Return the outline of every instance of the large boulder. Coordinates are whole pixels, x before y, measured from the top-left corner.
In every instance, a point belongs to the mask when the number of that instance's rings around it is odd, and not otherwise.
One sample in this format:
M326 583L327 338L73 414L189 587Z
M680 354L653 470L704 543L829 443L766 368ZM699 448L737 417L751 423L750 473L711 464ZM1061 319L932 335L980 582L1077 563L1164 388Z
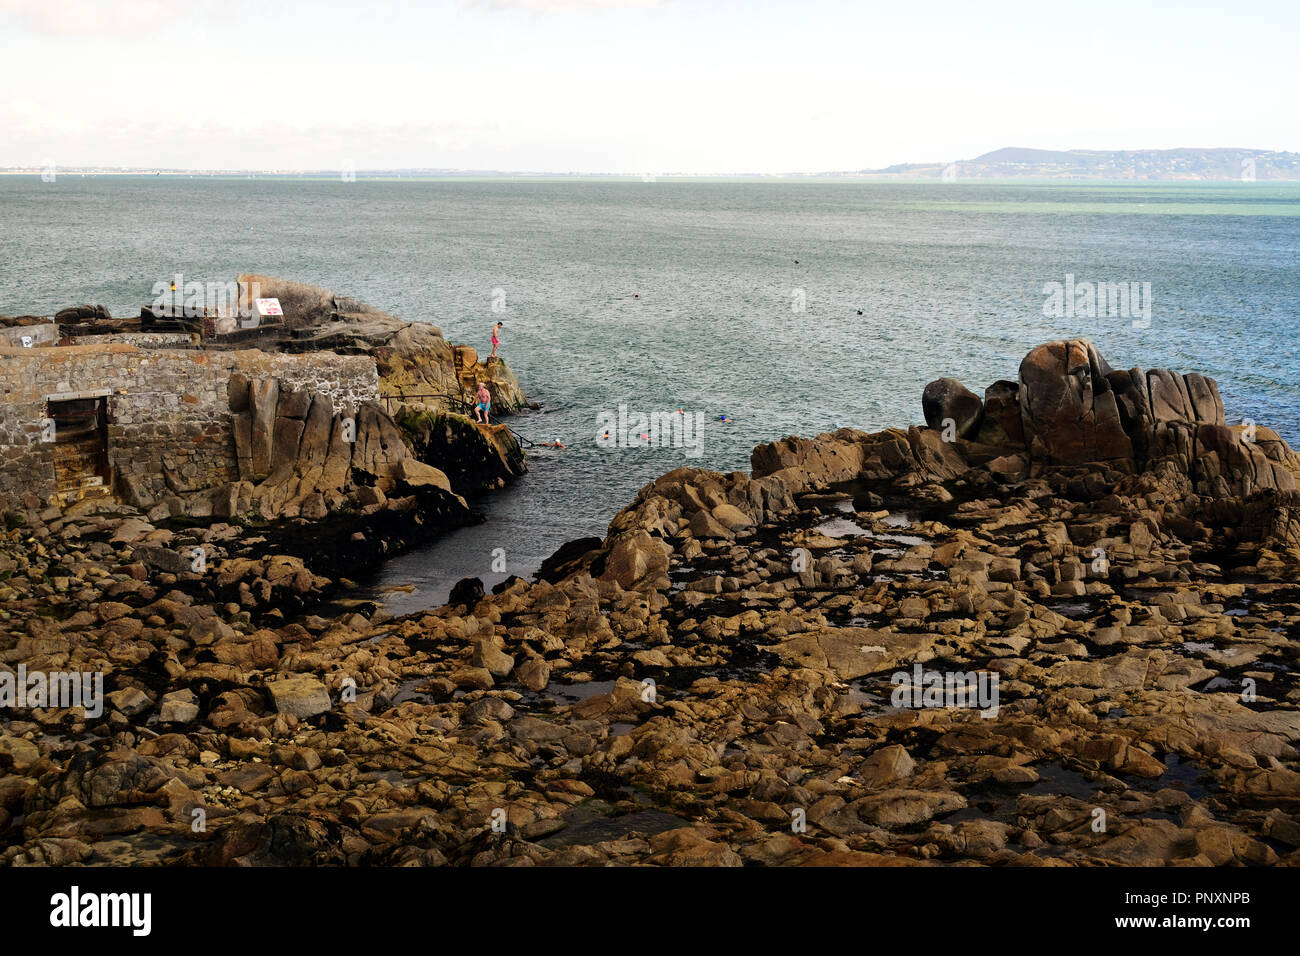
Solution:
M448 605L453 606L462 605L471 610L482 600L485 595L484 585L481 579L476 577L467 577L457 581L450 591Z
M412 487L431 486L439 488L452 494L452 487L446 475L437 468L423 463L412 457L408 457L399 462L395 471L395 476Z
M983 415L976 439L979 443L996 447L1024 445L1024 430L1022 424L1017 382L1002 380L991 384L985 391Z
M638 530L620 537L609 550L602 578L613 581L624 588L632 588L642 584L654 587L667 584L667 573L672 550L667 543L643 531Z
M306 718L328 711L332 706L328 691L320 681L310 676L292 676L280 680L267 682L266 687L277 712L289 714L298 718Z
M983 411L983 403L979 397L954 379L944 377L931 382L924 389L922 397L923 412L928 426L933 429L944 431L951 421L957 437L970 438L978 428Z
M1113 371L1106 377L1115 397L1122 425L1133 443L1135 455L1140 461L1145 461L1155 428L1155 421L1152 411L1145 372L1140 367L1125 371Z
M1113 371L1088 339L1053 342L1038 346L1027 355L1020 365L1018 396L1026 443L1031 457L1057 464L1077 464L1134 458L1133 444L1123 426L1115 393L1107 377Z
M335 417L332 401L328 395L312 392L309 411L306 416L297 454L296 471L301 477L303 487L320 488L330 451Z
M1132 439L1138 460L1147 468L1161 461L1170 461L1192 478L1197 493L1215 498L1244 497L1265 490L1288 492L1296 488L1295 473L1300 470L1300 461L1274 431L1258 426L1253 429L1227 425L1225 412L1215 379L1195 373L1182 374L1165 369L1144 370L1137 368L1108 375L1116 394L1123 423Z
M281 484L295 474L301 442L305 428L305 420L311 403L312 393L306 390L292 390L281 385L279 390L274 428L272 434L271 469L267 480L274 484Z

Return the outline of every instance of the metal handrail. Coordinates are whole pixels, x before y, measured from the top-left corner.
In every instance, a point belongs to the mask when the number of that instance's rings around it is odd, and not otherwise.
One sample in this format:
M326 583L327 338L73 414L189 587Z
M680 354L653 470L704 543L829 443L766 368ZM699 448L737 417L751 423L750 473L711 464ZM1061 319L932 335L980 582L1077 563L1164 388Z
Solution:
M381 395L380 400L384 403L385 411L391 411L391 402L395 401L400 402L408 400L435 398L442 399L455 404L463 411L468 411L471 407L471 403L467 402L463 396L458 396L447 393L401 393L394 395Z

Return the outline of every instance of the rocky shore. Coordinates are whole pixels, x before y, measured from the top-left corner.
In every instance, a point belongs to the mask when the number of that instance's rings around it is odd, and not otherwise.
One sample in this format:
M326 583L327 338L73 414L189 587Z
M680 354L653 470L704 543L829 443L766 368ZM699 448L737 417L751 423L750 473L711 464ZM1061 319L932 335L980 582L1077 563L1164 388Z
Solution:
M1300 654L1300 457L1264 425L1229 425L1212 379L1164 370L1113 370L1087 341L1043 344L982 397L944 378L919 395L928 426L783 439L754 449L751 475L681 468L648 485L611 523L607 536L566 545L531 583L515 577L490 593L463 581L445 608L396 620L370 608L324 615L310 570L279 557L216 553L207 572L160 567L149 548L203 534L218 547L224 529L164 527L120 504L12 516L0 548L0 659L9 671L102 673L104 712L11 706L0 739L0 857L10 864L323 865L1274 865L1300 862ZM996 694L977 706L922 689L959 687L965 677Z

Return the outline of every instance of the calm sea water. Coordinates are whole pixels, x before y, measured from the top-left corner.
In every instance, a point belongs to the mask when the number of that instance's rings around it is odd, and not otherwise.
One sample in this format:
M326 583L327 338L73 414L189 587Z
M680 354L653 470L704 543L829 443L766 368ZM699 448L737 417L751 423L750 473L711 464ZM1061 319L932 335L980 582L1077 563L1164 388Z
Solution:
M494 584L493 550L503 549L507 573L528 574L564 540L603 532L609 520L648 480L683 464L746 470L753 445L789 434L814 434L841 425L871 429L920 422L920 390L935 376L953 375L978 392L995 379L1015 377L1020 358L1040 341L1089 336L1113 365L1197 370L1217 378L1231 419L1253 418L1300 444L1300 320L1300 184L1112 185L466 181L449 182L63 177L50 184L33 177L0 177L0 313L49 313L72 303L97 302L128 315L148 299L152 283L176 273L208 281L254 270L323 285L408 318L438 324L450 339L488 349L491 324L504 320L503 354L543 410L514 418L515 430L533 441L562 440L568 450L535 453L526 479L480 503L489 521L390 563L371 585L416 584L416 593L388 595L397 613L441 602L452 582L469 574ZM1150 282L1153 304L1149 328L1135 328L1129 318L1045 318L1043 286L1070 274L1078 281ZM700 457L672 448L598 449L597 416L622 404L633 410L702 412L706 420ZM491 311L497 289L504 292L504 313Z

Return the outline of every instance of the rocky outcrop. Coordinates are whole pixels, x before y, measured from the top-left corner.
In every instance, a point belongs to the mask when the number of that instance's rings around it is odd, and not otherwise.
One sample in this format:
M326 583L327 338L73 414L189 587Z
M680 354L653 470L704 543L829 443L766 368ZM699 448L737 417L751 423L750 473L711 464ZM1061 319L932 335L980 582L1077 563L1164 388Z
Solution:
M0 538L0 662L105 674L104 713L13 708L0 736L0 860L14 865L131 862L226 865L643 865L1264 866L1300 864L1300 694L1295 690L1300 498L1272 487L1232 494L1256 456L1292 475L1295 455L1262 427L1249 440L1190 406L1201 461L1217 460L1226 496L1202 493L1217 477L1169 452L1074 463L1049 457L1106 445L1082 411L1089 388L1028 377L1031 390L1060 396L1056 414L1036 418L1033 449L1011 437L1024 383L999 383L973 441L918 427L783 439L753 450L753 475L680 468L647 485L611 522L606 536L562 548L535 583L511 577L486 593L477 578L460 582L448 606L394 621L373 608L257 621L239 601L192 599L193 572L148 570L139 552L190 543L127 512L52 513ZM285 587L311 583L270 561L263 571ZM198 839L190 828L195 808L205 809L208 830ZM985 428L994 413L1007 440Z
M815 438L790 437L756 447L751 454L751 467L755 477L778 477L792 493L856 479L862 472L868 459L862 444L869 438L864 433L842 429L834 433L824 434Z
M501 487L526 472L523 450L508 426L502 424L482 425L463 415L430 411L426 409L402 405L393 415L417 459L442 469L457 489L468 496Z
M1059 465L1107 462L1137 471L1150 470L1166 460L1190 477L1196 493L1214 498L1245 497L1262 490L1293 491L1299 458L1268 428L1228 427L1216 381L1196 373L1183 374L1165 369L1114 371L1086 339L1040 345L1021 364L1019 390L1022 424L1032 458Z
M1191 476L1198 493L1217 498L1246 497L1260 490L1293 491L1300 461L1274 431L1262 426L1228 426L1215 380L1193 373L1184 375L1161 369L1147 371L1136 369L1111 374L1125 426L1133 439L1137 459L1148 468L1167 460Z
M302 517L315 520L342 509L357 510L383 504L398 487L433 489L454 500L459 507L468 510L463 499L454 493L447 475L415 458L398 427L384 411L372 403L363 404L354 412L334 409L329 397L312 391L287 389L275 379L252 379L236 372L228 385L241 482L218 492L227 515L254 510L266 519Z
M1041 345L1030 352L1020 365L1018 396L1023 430L1031 456L1057 464L1076 464L1134 458L1132 442L1121 421L1116 395L1106 376L1113 371L1089 341L1075 340Z
M940 431L913 427L907 430L890 429L877 433L866 433L843 429L811 439L791 438L757 446L750 455L753 476L778 478L791 493L828 489L842 483L864 480L894 480L902 487L914 487L953 477L971 466L960 450L970 443L944 441Z
M900 487L932 486L977 468L1005 481L1022 479L1033 469L1095 465L1130 474L1156 473L1166 465L1186 478L1188 492L1223 503L1243 499L1264 491L1294 492L1300 459L1272 429L1259 425L1228 426L1216 382L1196 373L1182 374L1163 369L1115 371L1085 339L1044 344L1031 351L1021 364L1019 379L990 384L978 416L979 398L951 378L930 383L921 401L930 428L865 434L845 430L813 439L790 438L756 448L751 459L754 474L780 477L795 493L856 480L889 479Z
M107 321L112 318L104 305L92 305L86 304L63 309L56 313L54 320L57 325L102 321Z
M449 344L438 327L428 321L409 321L323 288L264 275L240 274L238 282L257 285L263 297L278 297L285 315L285 325L293 334L280 346L291 351L322 350L372 355L379 371L381 396L404 397L405 403L437 411L459 411L481 381L486 382L493 397L493 414L507 414L528 406L527 400L514 374L500 357L480 363L473 348Z
M942 503L950 494L944 484L954 479L1007 485L1055 469L1088 468L1094 474L1084 482L1099 489L1127 474L1160 482L1176 510L1191 515L1249 514L1252 496L1273 492L1290 502L1300 470L1300 458L1272 429L1256 424L1228 426L1216 383L1208 377L1159 369L1115 371L1087 340L1052 342L1032 350L1021 364L1019 381L998 381L987 388L981 416L972 431L973 395L950 379L930 384L922 405L934 426L868 434L845 429L813 438L788 438L755 448L750 460L755 477L777 477L792 494L829 489L851 482L888 482L895 492L929 503ZM969 408L965 433L975 437L945 440L944 420L959 400ZM1293 534L1286 519L1275 527L1254 519L1242 529L1284 542Z

